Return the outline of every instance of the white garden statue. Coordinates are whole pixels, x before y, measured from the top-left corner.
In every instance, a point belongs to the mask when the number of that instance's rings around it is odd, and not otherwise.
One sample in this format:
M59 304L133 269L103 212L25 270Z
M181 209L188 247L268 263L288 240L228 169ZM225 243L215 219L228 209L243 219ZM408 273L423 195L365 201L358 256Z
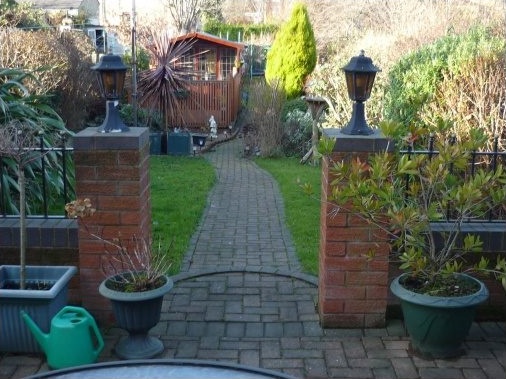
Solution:
M209 120L210 132L210 136L211 140L217 138L217 124L215 120L213 115L212 114Z

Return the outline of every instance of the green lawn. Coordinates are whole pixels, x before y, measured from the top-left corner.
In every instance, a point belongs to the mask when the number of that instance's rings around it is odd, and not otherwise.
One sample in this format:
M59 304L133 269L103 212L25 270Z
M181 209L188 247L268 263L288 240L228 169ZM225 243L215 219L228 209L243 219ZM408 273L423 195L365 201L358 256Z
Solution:
M298 158L284 158L274 159L270 158L268 159L257 159L255 162L261 167L270 173L275 178L279 185L284 200L286 221L294 242L297 254L305 272L318 275L318 258L320 227L320 219L321 167L317 167L309 165L300 165ZM310 183L314 191L313 195L309 196L302 190L300 186L306 183Z
M152 212L154 244L160 242L165 250L173 242L169 252L174 262L171 273L179 272L181 262L189 245L189 241L196 229L206 205L207 196L215 181L215 170L204 158L163 156L151 156L150 161ZM318 258L320 214L320 184L321 168L299 164L298 159L284 158L280 159L256 159L256 163L271 174L278 182L284 200L286 220L294 242L297 254L305 272L317 275L318 269ZM316 192L313 197L307 196L299 186L304 183L310 183Z
M189 241L197 227L207 203L208 194L215 181L215 172L210 163L203 158L197 157L152 156L150 160L151 194L153 231L153 245L160 243L163 250L168 250L173 259L172 273L179 272L182 260L189 245Z

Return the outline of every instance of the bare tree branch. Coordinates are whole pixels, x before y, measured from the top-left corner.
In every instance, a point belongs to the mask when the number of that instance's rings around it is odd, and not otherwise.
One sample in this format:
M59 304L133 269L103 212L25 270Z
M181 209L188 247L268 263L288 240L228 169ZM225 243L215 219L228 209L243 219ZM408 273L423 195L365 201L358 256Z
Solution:
M178 33L183 34L196 30L197 22L198 24L202 4L203 0L165 0L164 3L168 9L174 22L174 25Z

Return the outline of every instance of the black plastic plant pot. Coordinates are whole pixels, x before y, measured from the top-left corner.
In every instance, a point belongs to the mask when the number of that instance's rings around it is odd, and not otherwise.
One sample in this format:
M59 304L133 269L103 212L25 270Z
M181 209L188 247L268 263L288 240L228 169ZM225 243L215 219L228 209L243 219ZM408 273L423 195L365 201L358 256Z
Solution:
M150 155L161 155L162 153L162 133L160 132L151 132L149 137L150 143Z
M479 290L472 295L452 297L445 297L431 296L410 291L401 284L403 275L394 279L390 287L392 293L400 299L405 325L411 340L412 351L417 355L426 359L448 359L458 357L464 353L462 344L468 334L475 315L476 307L487 299L489 294L488 290L482 282L475 278L464 274L458 274L463 276L465 280L474 281L479 284Z

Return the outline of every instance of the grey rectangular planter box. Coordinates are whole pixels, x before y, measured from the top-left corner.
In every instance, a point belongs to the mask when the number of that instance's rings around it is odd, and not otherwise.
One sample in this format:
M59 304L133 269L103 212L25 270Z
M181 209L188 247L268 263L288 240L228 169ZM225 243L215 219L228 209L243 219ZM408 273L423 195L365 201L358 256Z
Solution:
M190 155L191 149L191 138L189 133L185 132L173 132L168 134L167 139L167 154L172 155L180 155L185 156Z
M50 290L33 290L1 289L7 281L15 281L19 283L19 275L20 267L15 265L1 265L0 271L0 352L41 352L40 347L20 316L20 311L24 310L35 322L43 332L48 333L50 329L51 320L58 311L67 304L68 284L72 277L77 271L77 267L71 266L26 266L26 274L27 282L42 281L54 283Z

